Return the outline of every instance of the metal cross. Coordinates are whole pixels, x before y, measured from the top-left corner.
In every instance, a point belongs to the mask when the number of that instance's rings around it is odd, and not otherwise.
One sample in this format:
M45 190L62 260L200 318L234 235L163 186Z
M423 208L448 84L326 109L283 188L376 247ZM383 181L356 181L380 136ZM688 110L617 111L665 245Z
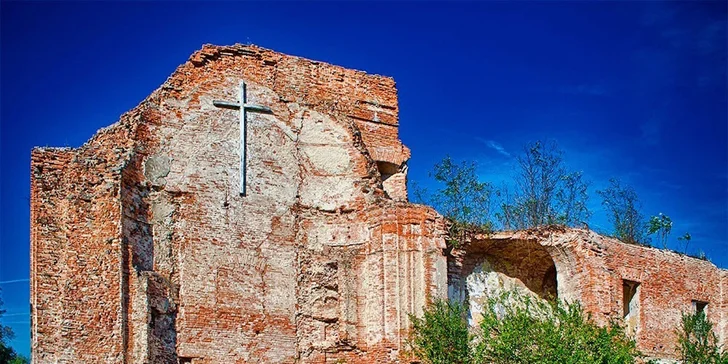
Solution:
M244 81L240 83L240 102L238 103L217 100L213 100L213 105L221 108L238 109L240 110L239 122L240 124L240 148L241 152L240 167L240 194L245 197L246 193L246 138L246 111L255 111L267 113L271 113L272 111L269 107L260 105L246 104L246 85Z

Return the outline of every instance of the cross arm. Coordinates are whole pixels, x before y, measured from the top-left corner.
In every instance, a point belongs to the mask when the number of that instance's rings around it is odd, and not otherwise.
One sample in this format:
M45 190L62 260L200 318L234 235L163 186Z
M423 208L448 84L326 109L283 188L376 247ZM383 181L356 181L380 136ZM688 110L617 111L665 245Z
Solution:
M267 113L272 113L272 110L266 106L244 103L243 106L246 111L255 111ZM224 101L220 100L213 100L213 105L218 107L234 109L240 109L240 103Z

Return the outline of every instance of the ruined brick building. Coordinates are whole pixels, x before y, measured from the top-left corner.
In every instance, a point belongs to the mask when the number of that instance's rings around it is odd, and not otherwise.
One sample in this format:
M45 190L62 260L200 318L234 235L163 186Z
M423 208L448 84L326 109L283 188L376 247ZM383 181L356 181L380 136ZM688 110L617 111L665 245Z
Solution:
M514 232L477 237L451 256L446 256L444 220L430 207L408 203L405 182L410 151L398 139L398 104L394 80L250 46L227 47L206 46L176 70L162 86L112 126L101 130L80 148L39 148L32 151L31 253L32 358L35 363L360 363L408 361L404 351L410 313L419 314L430 296L476 301L482 293L473 282L485 272L496 272L539 294L551 293L567 299L579 299L600 323L612 318L625 319L642 350L653 356L674 357L674 330L682 310L705 309L723 341L728 337L728 272L703 261L660 250L629 245L582 230Z

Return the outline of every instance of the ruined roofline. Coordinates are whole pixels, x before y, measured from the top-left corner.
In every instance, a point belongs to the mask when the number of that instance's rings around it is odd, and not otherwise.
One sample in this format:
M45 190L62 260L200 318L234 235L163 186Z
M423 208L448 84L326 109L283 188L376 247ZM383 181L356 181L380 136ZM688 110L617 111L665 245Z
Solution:
M350 71L353 71L367 77L377 78L395 83L394 78L391 76L369 73L366 71L342 66L323 61L314 60L306 57L287 54L257 45L253 44L248 44L236 43L232 45L218 45L205 43L200 50L195 51L187 60L197 67L200 67L212 62L218 61L222 58L227 57L233 57L246 56L256 58L265 55L275 55L297 60L316 65Z
M36 146L32 148L33 151L44 152L61 152L70 151L78 148L70 147L63 147L43 146L44 147L38 146Z
M68 147L35 146L31 148L31 165L34 165L38 159L49 156L55 156L55 158L60 158L65 164L65 159L72 155L78 148ZM47 162L41 164L48 164ZM57 162L55 164L60 166Z
M553 225L520 230L515 230L497 231L489 233L473 233L466 241L467 245L475 242L519 240L520 241L538 241L558 237L565 237L569 235L587 242L591 242L597 239L605 240L611 243L640 249L651 250L658 252L691 259L702 264L708 264L724 274L728 274L728 269L719 267L709 260L705 260L672 250L651 246L626 243L616 238L608 236L602 235L592 230L588 229Z
M186 61L182 63L168 76L166 80L135 106L120 115L118 119L105 127L100 128L94 133L80 147L33 147L31 151L44 152L49 150L68 153L81 152L86 149L93 147L95 143L103 139L103 135L115 133L119 128L126 127L132 134L135 129L135 123L142 119L142 114L148 109L160 106L162 97L177 89L175 82L186 83L191 69L203 68L211 64L221 62L229 58L241 57L255 59L271 58L263 62L273 62L283 59L297 60L312 65L322 66L340 72L355 72L356 76L365 79L372 79L396 89L396 83L392 77L374 74L329 63L283 53L255 45L247 45L239 43L227 46L215 45L207 43L192 53ZM381 104L385 107L398 111L398 104L393 105Z
M261 50L273 59L253 55L223 56L216 49L216 57L199 66L187 60L160 87L112 126L103 128L83 146L60 153L34 153L31 180L31 291L34 358L43 361L167 362L207 360L220 363L260 356L267 362L341 360L361 363L394 361L398 356L411 313L418 313L430 297L446 296L447 260L442 254L443 219L435 210L406 203L406 171L396 159L409 159L409 151L399 140L397 121L397 95L392 80ZM245 123L246 103L266 110ZM237 112L220 109L218 100L237 107ZM249 193L238 193L250 175ZM247 96L240 83L247 84Z

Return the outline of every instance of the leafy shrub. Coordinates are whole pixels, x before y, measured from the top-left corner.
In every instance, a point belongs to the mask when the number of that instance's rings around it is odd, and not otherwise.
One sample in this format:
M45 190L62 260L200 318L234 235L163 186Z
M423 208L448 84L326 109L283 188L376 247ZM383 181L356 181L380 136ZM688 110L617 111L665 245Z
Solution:
M482 320L476 334L469 334L463 306L443 301L436 301L426 309L423 318L412 317L413 329L410 342L416 355L427 363L506 363L511 364L526 363L559 364L596 363L613 364L634 363L640 355L633 340L628 339L622 328L615 324L601 328L592 321L579 304L568 304L560 302L549 302L520 295L515 292L507 292L502 296L489 300L488 309L484 310Z
M677 331L679 347L679 351L682 361L686 364L728 364L728 351L722 351L718 344L718 340L716 335L712 329L712 324L707 318L703 311L692 314L683 314L680 327Z
M483 335L477 347L475 356L478 363L557 363L561 364L576 363L633 363L640 355L633 340L628 339L620 326L614 324L604 327L597 326L583 310L580 304L567 304L559 301L549 302L522 296L515 299L519 304L504 305L504 297L490 300L489 310L485 310L480 326ZM512 292L505 296L514 296ZM513 302L513 297L506 300Z
M467 323L464 318L465 310L461 304L440 300L436 300L426 308L422 319L410 314L410 319L413 326L410 344L415 355L428 364L449 364L472 363L470 344L472 340Z

